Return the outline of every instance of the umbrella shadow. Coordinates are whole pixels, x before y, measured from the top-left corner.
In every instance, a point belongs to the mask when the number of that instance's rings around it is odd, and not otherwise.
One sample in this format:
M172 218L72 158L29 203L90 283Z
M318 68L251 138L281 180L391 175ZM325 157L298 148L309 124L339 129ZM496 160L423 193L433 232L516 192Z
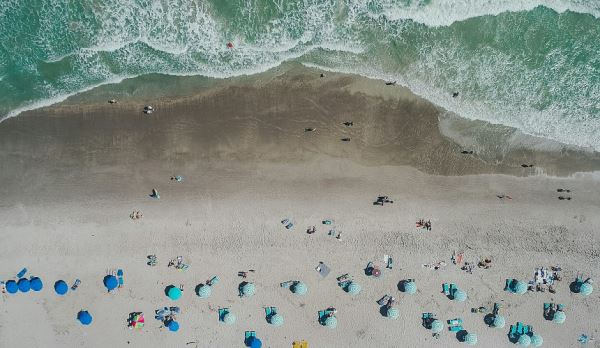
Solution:
M176 287L174 285L170 285L166 287L164 291L165 295L168 296L169 296L169 291L174 288Z
M461 330L456 333L456 337L459 342L464 342L465 340L465 338L468 332L465 330Z
M488 313L488 314L484 316L484 323L488 326L492 326L494 321L494 317L495 317L492 313Z

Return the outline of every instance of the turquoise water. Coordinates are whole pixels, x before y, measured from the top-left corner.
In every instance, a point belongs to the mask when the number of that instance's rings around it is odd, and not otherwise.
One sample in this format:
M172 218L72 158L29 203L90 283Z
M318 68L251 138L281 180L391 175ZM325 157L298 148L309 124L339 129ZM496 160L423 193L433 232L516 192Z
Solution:
M568 143L600 149L600 0L236 0L1 0L0 5L0 118L15 116L21 111L49 104L98 85L150 73L223 77L259 73L290 59L311 66L397 81L437 104L462 116L516 127L527 133ZM452 91L460 91L459 98L451 98Z

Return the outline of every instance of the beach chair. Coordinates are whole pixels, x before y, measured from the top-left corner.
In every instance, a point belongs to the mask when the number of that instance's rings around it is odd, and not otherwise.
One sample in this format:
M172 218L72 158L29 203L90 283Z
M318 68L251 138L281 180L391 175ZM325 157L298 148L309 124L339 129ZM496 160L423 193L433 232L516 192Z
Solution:
M564 307L564 304L557 304L557 311L563 311Z
M303 341L294 341L292 344L292 348L308 348L308 342L305 340L301 340Z
M229 313L229 308L219 308L218 311L218 318L220 322L224 321L224 319L225 315Z
M459 289L458 288L455 284L451 283L449 285L449 291L451 296L454 296L455 291Z
M256 332L254 331L245 331L245 336L244 343L247 345L249 345L252 339L256 337Z
M386 304L387 304L391 297L390 296L386 294L387 295L385 295L379 300L376 302L381 306L382 306Z
M318 312L318 322L322 324L326 318L330 316L333 312L333 310L332 310L326 309L328 310L323 310Z
M450 332L456 332L463 331L464 329L462 325L453 325L455 326L450 326L449 329Z
M290 229L294 226L293 222L289 222L286 226L285 224L285 228L289 230Z
M429 328L431 324L432 321L435 320L433 313L432 313L426 312L428 313L422 313L422 324L425 328Z
M523 328L523 323L519 322L517 322L516 327L516 331L518 335L519 335L523 334L524 326Z
M450 294L450 285L447 283L443 283L442 286L442 292L447 296L451 295Z
M494 303L492 314L495 316L499 314L499 311L501 307L502 306L497 303Z
M511 325L509 331L509 338L512 339L516 339L517 335L517 326L515 325Z
M506 279L504 291L507 291L512 292L512 284L514 280L515 279Z
M71 285L71 290L74 291L76 290L81 283L81 280L80 279L76 279L72 286Z
M387 263L386 268L391 269L393 268L393 261L392 257L389 257Z
M329 219L325 220L324 221L323 219L322 224L327 225L332 225L333 221Z
M123 271L122 269L118 269L117 271L118 285L119 288L123 287L124 283L123 275Z
M463 323L462 319L460 318L454 318L456 319L451 319L447 320L447 323L450 325L459 325Z
M218 283L220 280L220 279L217 275L213 276L210 280L206 282L208 284L206 285L212 286L218 284Z
M265 307L265 315L268 321L273 315L275 315L277 312L277 308L275 307Z
M529 327L528 325L524 325L522 329L522 333L523 335L527 335L528 334L530 330L529 331Z

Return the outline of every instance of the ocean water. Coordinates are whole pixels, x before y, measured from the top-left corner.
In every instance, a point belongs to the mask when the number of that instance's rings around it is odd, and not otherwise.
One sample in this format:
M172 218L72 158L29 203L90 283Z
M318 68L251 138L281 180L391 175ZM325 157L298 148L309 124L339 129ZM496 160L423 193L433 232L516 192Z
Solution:
M0 5L0 119L18 115L21 111L48 105L96 86L146 74L199 75L222 78L261 72L290 60L325 69L396 81L435 103L464 117L518 128L525 133L600 150L600 0L184 0L1 0ZM454 90L461 94L456 99L451 96Z

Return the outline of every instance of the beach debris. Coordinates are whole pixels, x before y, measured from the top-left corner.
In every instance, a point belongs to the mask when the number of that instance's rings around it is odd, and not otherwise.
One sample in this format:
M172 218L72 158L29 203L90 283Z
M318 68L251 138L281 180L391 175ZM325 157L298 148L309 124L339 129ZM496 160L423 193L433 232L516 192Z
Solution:
M108 103L112 104L116 104L117 102L117 100L115 99L112 99L108 100Z
M347 127L349 127L353 126L353 122L351 121L345 121L347 122L343 122L343 125Z
M432 223L431 225L431 220L424 221L426 220L422 218L416 221L416 227L430 231L431 231Z
M378 196L376 200L373 203L373 205L379 205L384 206L385 203L394 203L394 201L389 199L389 198L390 197L381 195L382 196Z
M154 188L149 196L152 198L156 199L160 199L160 196L157 190Z
M452 95L453 98L455 98L459 96L459 92L453 92Z
M148 266L152 266L152 267L157 265L157 256L154 254L150 255L148 255L147 258L148 259L147 264Z
M281 224L285 226L285 228L289 230L289 229L293 228L294 224L292 220L288 218L283 218L285 219L281 220Z
M320 277L324 278L329 274L331 270L327 265L322 262L319 262L318 266L314 269L322 276Z
M181 182L183 181L183 177L178 175L174 176L172 176L170 180L173 181L177 182Z
M143 112L146 114L152 114L155 110L152 106L148 105L144 107Z
M178 270L181 271L186 271L189 267L189 265L183 262L183 257L181 256L177 256L175 259L171 259L168 264L168 267L173 267Z
M344 142L349 142L351 139L348 137L344 138L341 138L341 141Z
M128 325L127 325L129 329L141 329L144 327L145 321L143 314L143 312L133 312L129 314L127 321Z
M397 82L398 81L389 81L384 83L386 84L384 85L389 86L395 86Z
M316 128L310 127L309 128L305 128L304 131L305 132L313 132L317 129Z
M142 212L138 210L139 211L134 210L130 215L130 218L133 220L138 220L142 218L143 217L143 213Z

